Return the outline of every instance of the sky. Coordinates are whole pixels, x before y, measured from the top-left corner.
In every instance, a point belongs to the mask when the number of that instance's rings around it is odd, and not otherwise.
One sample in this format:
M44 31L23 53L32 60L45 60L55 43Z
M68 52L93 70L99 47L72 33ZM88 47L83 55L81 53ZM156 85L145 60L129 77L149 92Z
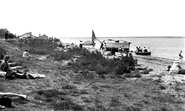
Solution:
M92 36L92 31L93 29L97 37L102 37L135 36L185 36L185 0L0 0L0 8L1 12L0 19L0 28L7 28L11 32L17 35L23 34L27 32L32 32L36 37L40 34L45 34L49 36L56 37L88 37Z

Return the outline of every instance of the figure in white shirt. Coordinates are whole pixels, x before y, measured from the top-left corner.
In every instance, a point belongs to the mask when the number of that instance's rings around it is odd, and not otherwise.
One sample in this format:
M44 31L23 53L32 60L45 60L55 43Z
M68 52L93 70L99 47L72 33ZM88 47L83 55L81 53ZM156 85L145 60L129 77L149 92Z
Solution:
M29 53L27 49L26 49L24 53L23 51L23 56L24 58L28 58L28 59L32 57Z
M173 63L172 67L171 67L169 72L172 74L178 74L181 69L182 71L182 68L180 64L180 60L175 60Z

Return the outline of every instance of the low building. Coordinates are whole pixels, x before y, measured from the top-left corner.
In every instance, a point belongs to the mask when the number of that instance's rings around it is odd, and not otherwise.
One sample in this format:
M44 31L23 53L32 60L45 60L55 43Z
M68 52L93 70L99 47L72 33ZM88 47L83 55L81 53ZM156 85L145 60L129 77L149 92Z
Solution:
M34 38L32 36L32 32L29 32L25 33L19 36L20 40L21 39Z
M45 34L41 35L39 33L39 37L36 39L48 39L50 38L46 35Z

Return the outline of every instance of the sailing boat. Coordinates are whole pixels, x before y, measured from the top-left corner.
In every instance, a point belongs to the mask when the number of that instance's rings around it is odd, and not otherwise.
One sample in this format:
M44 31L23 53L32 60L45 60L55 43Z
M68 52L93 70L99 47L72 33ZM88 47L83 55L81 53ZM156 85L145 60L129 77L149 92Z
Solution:
M93 46L95 45L95 42L94 42L96 38L94 31L92 29L92 40L90 41L86 41L81 43L82 45L86 45Z

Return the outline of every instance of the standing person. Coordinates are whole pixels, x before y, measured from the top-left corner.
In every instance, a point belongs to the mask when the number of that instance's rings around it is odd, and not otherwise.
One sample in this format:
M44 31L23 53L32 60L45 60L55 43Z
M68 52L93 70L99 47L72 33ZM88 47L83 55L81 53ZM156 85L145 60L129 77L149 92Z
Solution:
M103 47L104 43L102 42L101 41L100 50L103 50Z
M129 57L130 61L129 60L130 66L134 66L135 64L134 58L132 54L133 53L129 53Z
M7 30L5 33L5 40L7 40L9 35L9 32Z
M139 47L136 47L136 52L139 52Z
M179 60L182 60L183 59L182 52L183 51L180 51L179 56Z
M81 49L83 47L82 42L81 40L79 46Z

